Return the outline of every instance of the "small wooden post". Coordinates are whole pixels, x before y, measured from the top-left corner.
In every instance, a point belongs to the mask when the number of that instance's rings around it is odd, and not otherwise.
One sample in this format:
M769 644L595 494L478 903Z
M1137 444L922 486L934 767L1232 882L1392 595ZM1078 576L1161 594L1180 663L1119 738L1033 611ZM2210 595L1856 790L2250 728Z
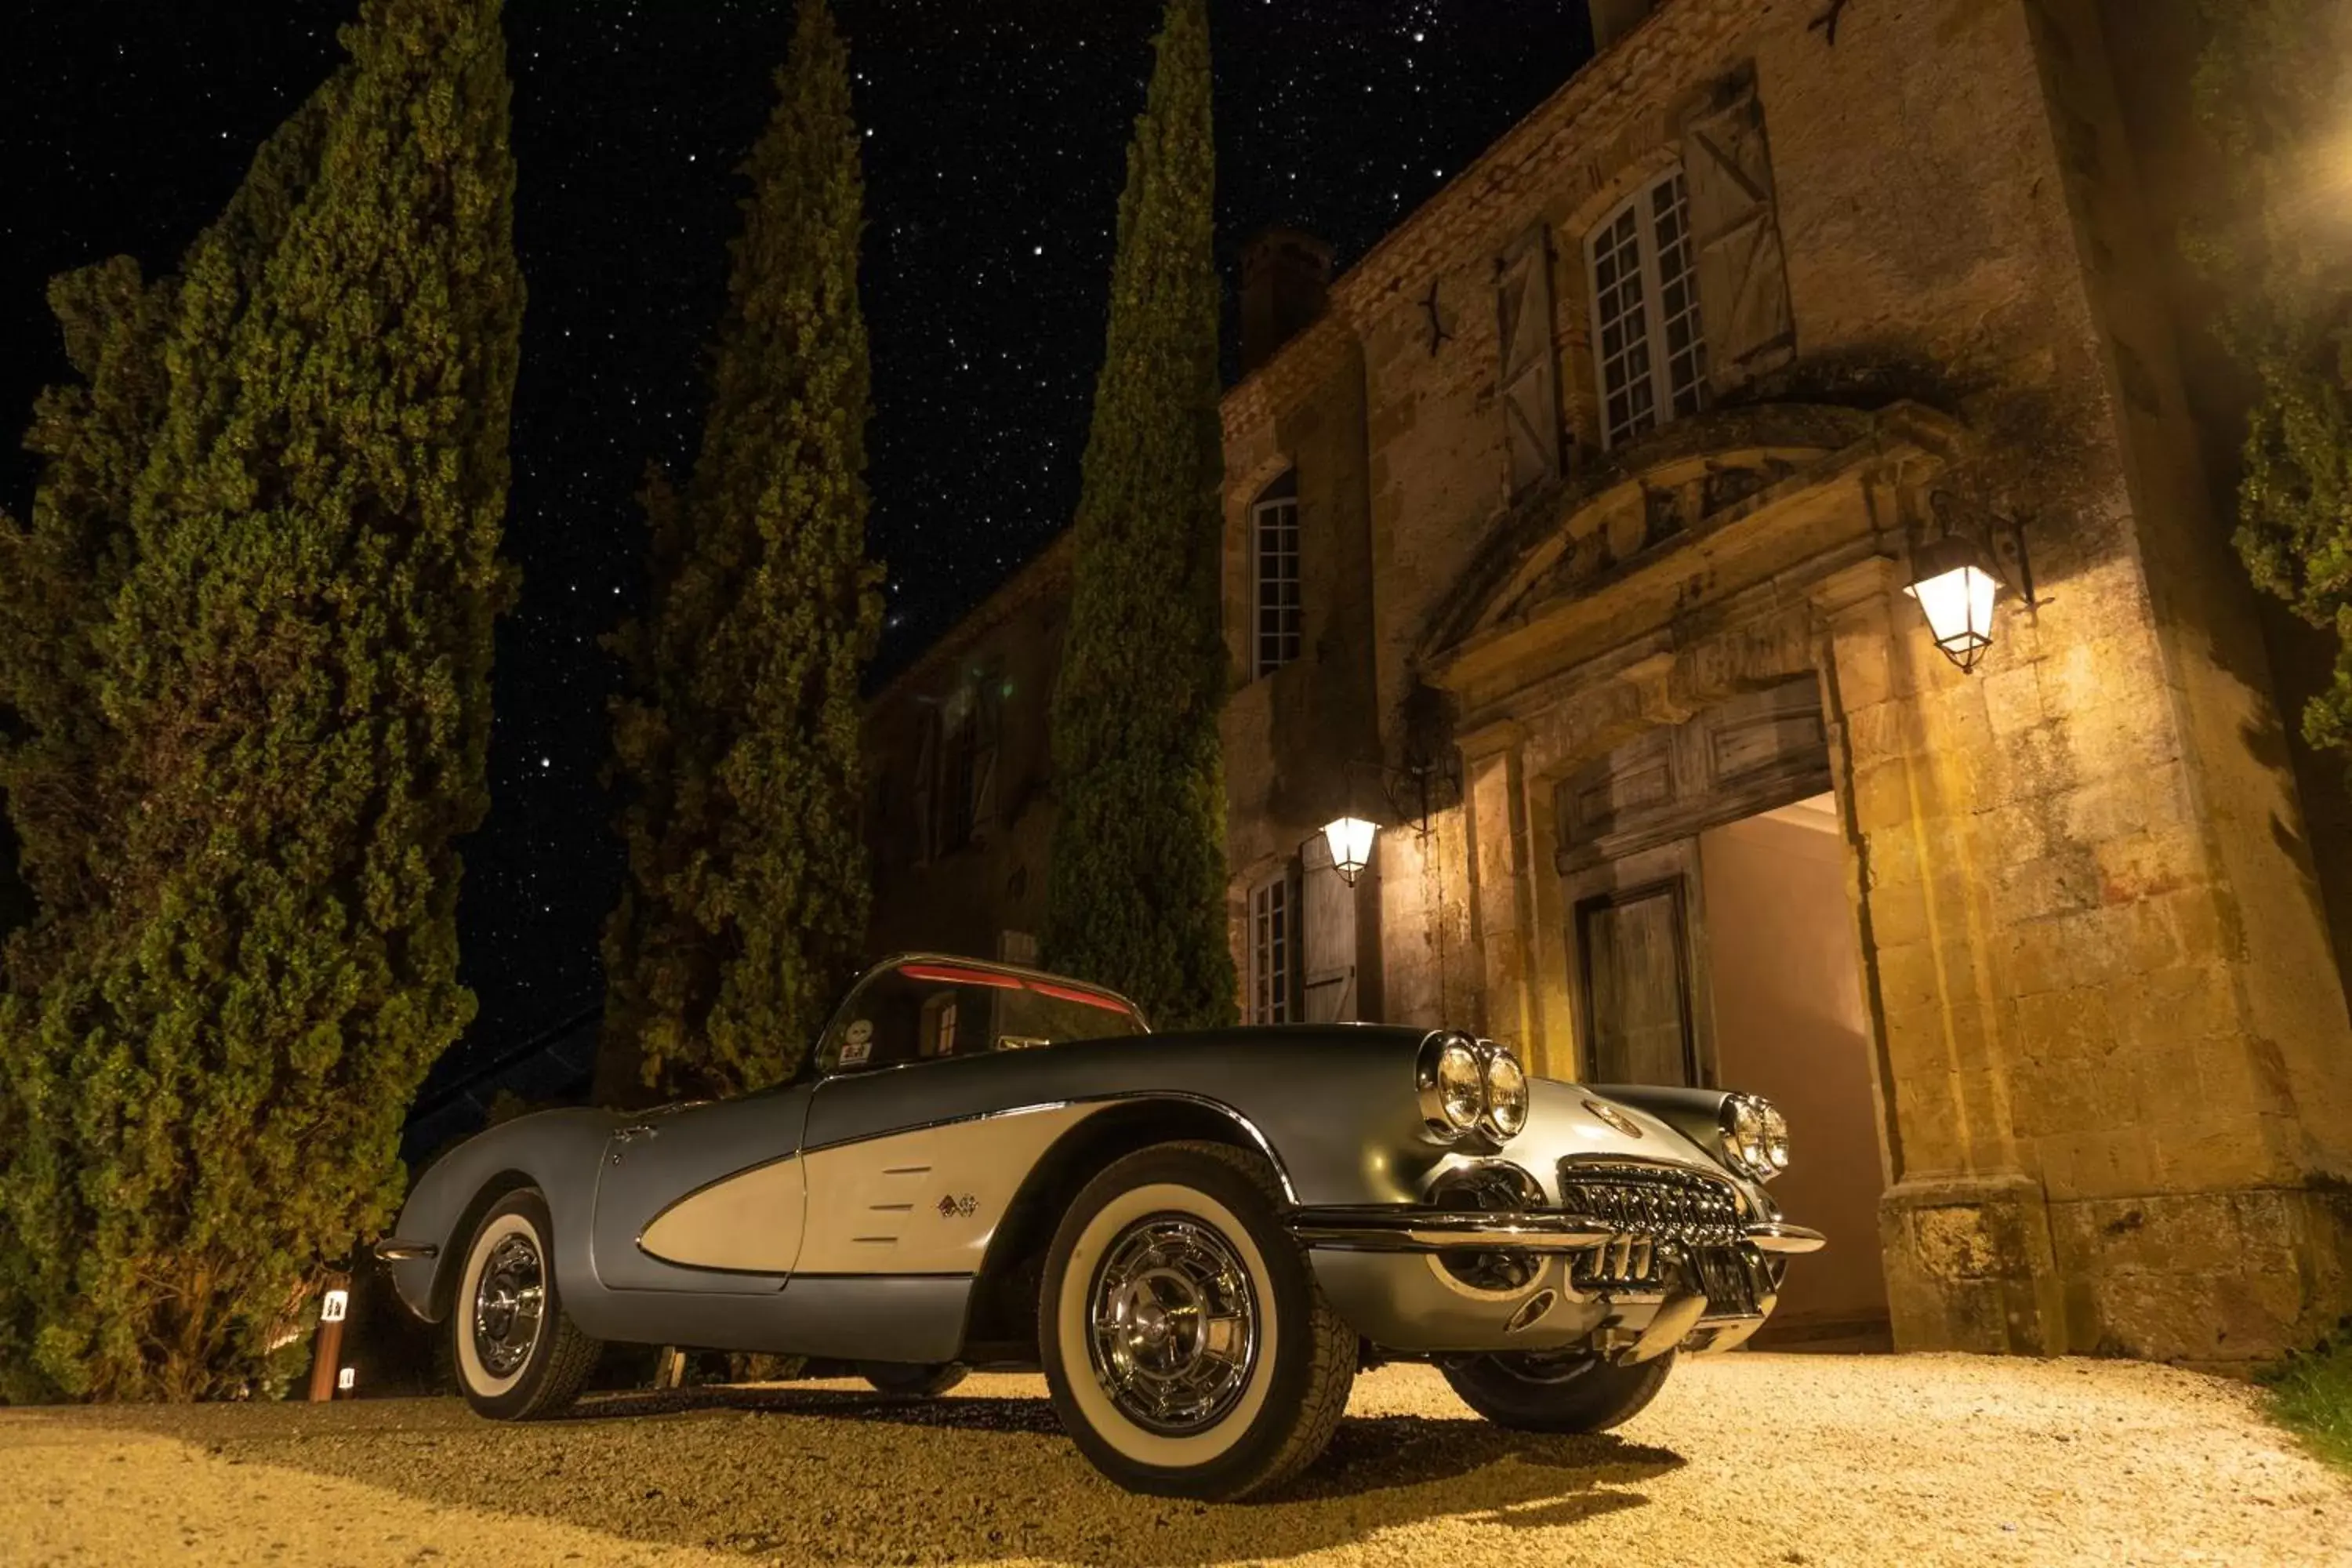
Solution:
M674 1346L665 1346L660 1352L654 1386L657 1392L674 1390L682 1386L685 1370L686 1354L683 1349Z
M350 1292L348 1278L338 1277L321 1298L320 1325L314 1339L314 1357L308 1394L310 1402L330 1402L338 1396L338 1376L345 1322L349 1309Z

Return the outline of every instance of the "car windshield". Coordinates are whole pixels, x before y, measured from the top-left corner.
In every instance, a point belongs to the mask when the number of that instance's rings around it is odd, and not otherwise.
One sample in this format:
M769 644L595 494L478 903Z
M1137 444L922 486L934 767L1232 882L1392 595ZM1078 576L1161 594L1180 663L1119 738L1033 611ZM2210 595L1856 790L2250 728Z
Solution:
M858 1071L922 1060L1040 1047L1065 1041L1126 1037L1147 1033L1144 1023L1125 1000L1110 993L1050 976L1000 970L950 960L909 961L872 974L860 984L829 1029L818 1055L821 1072Z

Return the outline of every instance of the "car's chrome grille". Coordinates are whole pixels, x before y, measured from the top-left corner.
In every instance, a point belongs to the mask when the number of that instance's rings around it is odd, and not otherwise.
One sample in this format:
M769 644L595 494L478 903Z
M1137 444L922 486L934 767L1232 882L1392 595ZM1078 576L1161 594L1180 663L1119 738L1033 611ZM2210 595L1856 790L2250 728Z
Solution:
M1571 1283L1580 1290L1615 1295L1663 1294L1671 1289L1705 1289L1714 1315L1742 1315L1755 1311L1755 1293L1737 1248L1741 1237L1740 1203L1730 1182L1685 1167L1571 1158L1559 1164L1562 1210L1599 1221L1616 1233L1612 1240L1570 1260Z
M1625 1237L1652 1242L1668 1240L1693 1247L1730 1247L1741 1237L1740 1202L1730 1181L1685 1167L1570 1159L1560 1161L1559 1174L1561 1209L1597 1219Z

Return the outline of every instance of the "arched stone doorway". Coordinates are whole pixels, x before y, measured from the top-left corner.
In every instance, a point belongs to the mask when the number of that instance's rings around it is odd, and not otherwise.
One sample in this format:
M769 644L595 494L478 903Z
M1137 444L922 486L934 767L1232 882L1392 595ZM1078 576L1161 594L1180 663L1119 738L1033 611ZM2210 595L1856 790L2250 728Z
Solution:
M1846 802L1851 792L1828 611L1860 593L1880 595L1961 435L1941 416L1904 404L1878 412L1780 405L1687 419L1508 521L1422 644L1419 671L1459 702L1468 891L1488 1031L1515 1039L1550 1076L1749 1088L1787 1102L1811 1169L1782 1184L1790 1210L1821 1208L1839 1259L1785 1305L1788 1331L1818 1330L1855 1346L1885 1342L1887 1284L1881 1264L1879 1198L1901 1173L1894 1100L1877 1038Z

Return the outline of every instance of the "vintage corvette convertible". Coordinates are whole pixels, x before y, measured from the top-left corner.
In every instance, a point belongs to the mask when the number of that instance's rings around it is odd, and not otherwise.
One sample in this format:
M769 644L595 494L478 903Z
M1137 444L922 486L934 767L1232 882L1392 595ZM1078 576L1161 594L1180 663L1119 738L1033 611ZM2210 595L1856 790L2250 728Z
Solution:
M1738 1345L1771 1313L1789 1255L1820 1247L1821 1235L1783 1221L1763 1184L1788 1163L1786 1126L1763 1100L1706 1090L1585 1087L1529 1078L1508 1048L1454 1032L1358 1025L1276 1026L1156 1037L1124 997L1046 973L959 958L909 954L878 965L852 988L795 1081L740 1099L626 1113L567 1109L520 1118L464 1143L423 1173L381 1255L412 1310L448 1328L462 1392L482 1414L511 1420L551 1414L574 1398L604 1340L792 1353L851 1362L886 1393L936 1394L972 1365L1043 1367L1060 1419L1096 1466L1131 1489L1226 1500L1280 1485L1321 1452L1360 1367L1385 1358L1433 1360L1474 1410L1513 1428L1591 1432L1627 1419L1655 1394L1675 1357Z

